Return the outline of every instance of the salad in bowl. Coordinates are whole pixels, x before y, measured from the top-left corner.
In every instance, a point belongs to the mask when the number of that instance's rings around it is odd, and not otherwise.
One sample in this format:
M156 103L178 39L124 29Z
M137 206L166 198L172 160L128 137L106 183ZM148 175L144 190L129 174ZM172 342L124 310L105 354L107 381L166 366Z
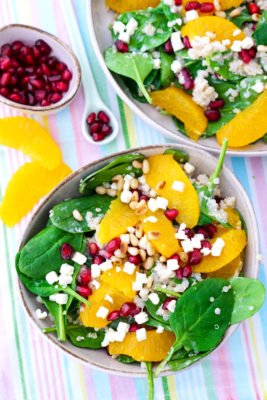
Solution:
M138 363L147 369L150 387L150 398L153 398L153 373L156 377L163 371L178 371L193 364L213 351L229 333L235 324L251 316L258 311L264 301L265 291L263 286L256 278L256 270L252 270L257 257L249 255L254 239L248 235L245 221L238 211L235 197L222 192L220 179L226 148L225 142L215 170L209 177L199 169L185 150L166 146L158 146L158 150L123 153L82 176L79 185L80 195L73 197L73 192L68 185L65 190L65 201L59 201L58 193L64 186L57 188L52 203L48 198L48 204L39 211L39 220L26 236L16 258L16 266L26 307L39 326L63 348L73 355L75 347L81 350L82 359L89 361L99 352L101 362L90 363L104 368L110 364L115 371L121 362L136 375ZM203 152L202 157L212 157ZM252 266L247 265L249 259Z
M267 50L267 8L265 1L247 2L236 0L216 0L206 1L168 0L145 2L125 2L109 0L107 6L118 12L110 26L113 44L104 51L105 62L109 70L121 78L136 101L153 105L161 113L166 114L173 118L179 132L194 141L215 137L220 146L224 138L228 139L230 149L242 149L258 141L267 142L267 119L265 111L267 104L266 80ZM141 10L137 7L149 7Z

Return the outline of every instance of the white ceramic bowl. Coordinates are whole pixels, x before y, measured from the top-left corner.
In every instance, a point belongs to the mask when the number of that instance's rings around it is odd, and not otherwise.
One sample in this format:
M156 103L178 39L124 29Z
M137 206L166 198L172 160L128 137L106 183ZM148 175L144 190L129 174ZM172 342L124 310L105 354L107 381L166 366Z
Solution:
M211 174L214 170L217 161L215 157L206 152L187 146L161 145L159 146L152 146L134 149L115 154L99 160L85 166L67 178L50 193L34 215L22 239L21 246L23 245L46 225L50 209L56 204L67 198L80 196L78 189L80 179L99 169L112 160L119 154L125 154L133 152L140 152L146 156L162 153L168 148L179 148L187 151L190 157L190 162L196 166L196 174L202 173ZM243 271L246 277L257 278L258 266L256 256L259 252L259 245L257 225L253 209L249 199L246 193L240 183L228 168L224 166L220 180L222 189L223 196L235 196L237 200L237 207L242 214L247 224L248 236L248 243L245 256L244 269ZM47 339L68 354L92 367L100 369L105 372L129 376L146 376L146 372L141 369L139 365L127 364L123 364L108 356L105 350L91 350L74 347L70 342L63 343L57 341L55 334L43 335L43 337ZM38 306L36 301L36 297L26 290L20 281L20 290L24 306L29 316L36 326L40 329L48 326L49 322L37 320L35 311ZM222 343L231 335L237 326L232 326L226 333ZM173 373L167 367L162 374L165 375Z
M19 40L23 41L26 45L33 45L36 40L41 39L48 43L52 49L51 55L56 57L61 61L65 63L73 74L68 91L64 93L62 99L58 102L45 107L26 105L14 102L0 95L0 102L10 107L30 114L34 113L43 115L47 114L51 114L61 110L68 105L74 98L81 84L81 68L78 60L71 48L55 36L49 33L32 26L17 24L12 24L2 27L0 30L0 47L6 43L11 43L14 41Z
M152 105L140 103L132 98L129 90L117 74L112 74L106 66L103 55L105 50L113 44L109 27L114 20L116 15L113 11L109 10L105 7L105 0L88 0L88 24L90 40L92 41L97 57L104 72L109 81L117 93L128 106L140 117L154 128L173 140L186 144L190 144L200 149L211 151L216 153L220 153L220 148L215 138L201 139L196 142L187 137L178 131L170 116L161 115ZM241 149L229 150L228 154L239 156L262 156L267 155L267 145L261 142L247 146Z

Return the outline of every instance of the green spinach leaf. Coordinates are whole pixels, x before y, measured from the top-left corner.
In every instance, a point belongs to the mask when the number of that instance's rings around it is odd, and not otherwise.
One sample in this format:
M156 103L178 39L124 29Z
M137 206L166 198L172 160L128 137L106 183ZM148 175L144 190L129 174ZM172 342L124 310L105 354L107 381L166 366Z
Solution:
M247 8L246 8L242 10L240 15L237 16L232 18L228 15L231 13L232 9L227 12L228 16L229 20L237 26L237 27L242 28L243 24L247 22L252 22L252 15L248 12Z
M165 150L164 154L172 154L175 161L177 161L179 163L183 163L183 164L189 161L189 157L188 153L183 150L179 149L169 149Z
M171 66L175 58L174 55L170 55L166 54L163 50L160 53L160 58L161 62L160 67L160 79L161 85L163 88L168 86L174 81L175 77L175 76L171 68Z
M180 358L178 359L174 359L170 360L168 364L170 368L174 371L179 371L193 364L197 361L207 356L212 350L210 350L210 351L198 353L199 354L189 353L187 357Z
M122 363L127 364L135 363L138 362L131 357L126 355L120 355L116 357L116 360Z
M262 14L257 24L256 29L253 34L252 36L256 42L257 45L267 45L267 10L265 10Z
M77 347L93 349L99 349L102 347L101 344L104 340L105 332L103 329L96 331L92 328L87 328L83 326L79 326L77 329L73 329L67 330L67 335L71 342L71 343Z

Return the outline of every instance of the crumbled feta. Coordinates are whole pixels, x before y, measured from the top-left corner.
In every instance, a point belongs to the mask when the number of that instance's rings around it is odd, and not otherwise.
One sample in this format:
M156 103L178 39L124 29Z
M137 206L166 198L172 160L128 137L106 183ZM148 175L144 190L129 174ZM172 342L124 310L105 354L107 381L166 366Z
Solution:
M153 212L158 211L156 210L161 209L166 210L168 205L168 200L162 197L158 196L155 200L155 198L150 198L147 204L149 209Z
M57 294L53 294L49 296L49 300L56 302L58 304L63 305L67 304L68 300L68 295L64 293L55 293Z
M144 223L148 222L155 223L159 220L157 218L153 216L148 216L150 217L145 218Z
M171 28L172 27L176 25L181 26L182 24L182 19L180 18L178 18L171 21L168 21L167 26Z
M152 303L152 304L156 305L159 304L160 300L160 299L157 293L154 292L154 293L149 294L148 298Z
M181 240L181 244L185 253L187 253L192 252L194 248L190 239L186 239L182 241Z
M189 10L191 11L187 11L186 14L186 22L188 22L196 19L199 18L199 15L197 11L195 10Z
M183 64L182 62L178 60L174 60L171 65L171 69L174 74L175 74L179 73L182 69L183 68Z
M70 275L70 276L72 275L74 271L74 267L66 263L65 263L61 265L60 270L60 274L65 275Z
M129 331L130 325L130 324L123 322L119 322L119 323L117 327L117 331L120 332L127 333Z
M106 294L104 298L104 299L112 304L114 303L113 299L110 295Z
M98 216L94 217L92 212L87 211L85 218L88 226L91 230L95 230L99 224L102 218L102 216Z
M40 309L36 309L36 315L37 319L41 320L46 319L48 315L46 311L41 311Z
M171 35L171 38L170 38L172 46L174 52L178 51L184 48L184 46L183 42L181 38L181 32L179 31L175 32L174 31Z
M201 244L201 239L196 235L191 239L191 243L193 247L193 248L197 249L201 249L202 245Z
M93 279L96 278L98 278L99 277L101 273L101 269L100 265L96 264L92 264L91 267L91 275Z
M72 276L68 275L61 274L59 277L59 285L63 286L64 287L65 287L70 284L72 283Z
M57 273L54 271L50 271L50 272L46 274L45 278L47 282L51 285L52 285L56 282L57 282L59 278Z
M160 326L158 326L156 330L156 333L162 333L164 331L164 327Z
M258 80L257 80L255 84L256 85L254 85L250 88L257 93L262 93L264 91L264 87L265 87L263 83L264 82L262 82Z
M109 309L105 307L101 306L100 306L96 314L97 317L100 318L105 319L109 313Z
M136 275L136 282L142 283L143 284L147 283L147 279L148 279L146 274L144 273L137 272Z
M187 235L185 234L186 224L184 223L182 223L179 228L177 233L175 234L175 238L181 240L187 239Z
M253 59L248 64L244 63L241 59L237 58L234 59L234 60L229 63L229 70L234 73L243 76L252 76L259 75L263 74L263 71L260 65L257 61Z
M185 186L184 182L175 180L172 185L172 189L179 192L183 192L185 188Z
M132 263L127 261L128 262L125 262L123 269L124 272L130 275L132 275L134 272L136 268L136 265Z
M126 31L122 31L124 32L120 32L118 39L128 44L130 41L130 36L128 32Z
M132 36L134 34L138 27L138 23L134 18L130 18L130 19L127 24L126 27L126 32L130 35L128 36Z
M239 52L241 51L242 47L242 41L238 40L234 41L233 42L231 48L232 51L240 53Z
M100 265L101 271L104 271L102 272L109 270L113 268L113 265L111 260L107 260L101 264Z
M99 289L100 285L100 283L95 279L93 279L90 284L90 286L96 289Z
M136 335L137 341L141 342L142 341L143 341L147 339L146 330L145 328L140 328L142 329L139 329L136 331Z
M123 234L121 235L120 236L121 242L128 244L130 244L130 235L128 234Z
M154 36L154 35L156 31L156 27L150 23L149 23L145 25L142 31L144 33L148 36Z
M154 59L153 62L153 69L160 69L161 65L161 61L158 57L158 59Z
M135 321L139 324L143 324L148 321L149 317L147 313L143 311L141 311L141 312L135 315L134 317Z
M174 271L178 269L179 269L179 265L177 260L175 259L170 259L168 260L167 261L167 269Z
M206 247L203 248L199 251L205 256L207 256L211 254L211 249L210 249Z
M174 312L176 305L176 300L172 300L168 303L167 308L170 312Z
M72 257L72 261L80 265L86 264L84 263L87 261L87 257L81 253L79 252L75 252Z
M195 170L195 168L191 163L187 162L184 164L184 169L185 171L188 175L193 173Z
M215 308L214 312L216 315L220 315L221 313L221 309L219 308Z
M115 35L120 34L120 33L125 31L126 27L125 24L120 21L115 21L113 25L113 28L112 28Z
M245 49L249 49L254 46L254 42L252 38L250 37L245 37L242 41L242 48Z
M211 250L211 254L212 256L216 256L217 257L221 255L222 250L225 245L225 243L223 239L221 238L217 238L213 245Z

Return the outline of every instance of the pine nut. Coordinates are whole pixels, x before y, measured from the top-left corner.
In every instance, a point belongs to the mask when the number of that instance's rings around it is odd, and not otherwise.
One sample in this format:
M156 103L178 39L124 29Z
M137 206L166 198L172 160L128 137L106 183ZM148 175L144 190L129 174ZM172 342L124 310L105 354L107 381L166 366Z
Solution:
M255 22L259 21L260 17L260 14L255 13L251 15L253 16L251 18L253 19L251 20Z
M100 195L103 195L107 193L107 191L105 187L101 186L97 186L95 189L95 192Z
M142 169L144 174L147 174L149 172L150 168L150 167L149 163L147 159L145 159L143 160Z
M153 284L154 279L153 278L152 276L149 276L147 280L147 284L146 285L147 289L151 289L151 288Z
M142 169L142 163L136 160L135 159L132 163L132 166L137 169Z
M222 18L226 18L226 13L223 11L218 11L214 13L216 14L215 15Z
M138 202L136 201L132 201L129 203L129 207L133 210L136 210L138 206Z
M128 253L133 256L134 256L138 255L139 251L137 247L128 247Z
M107 189L107 195L111 197L116 197L117 195L117 191L114 189Z
M148 209L146 205L142 205L144 206L139 207L135 210L135 214L138 215L142 215L146 214L146 213Z
M148 239L151 240L155 240L159 239L160 235L160 232L153 231L149 231L148 234Z
M139 242L138 238L133 234L130 234L130 241L131 245L136 247L137 245L138 247Z
M241 8L236 8L228 15L232 18L238 16L241 14Z
M124 177L120 174L113 176L112 179L113 182L117 182L118 181L122 178Z
M187 253L183 252L179 252L178 254L180 258L181 261L186 264L188 261L189 257Z
M143 263L145 269L148 270L149 270L153 267L154 263L154 258L152 257L148 257L144 263L144 265Z
M160 181L156 186L156 190L159 190L164 188L166 184L166 181Z
M166 257L162 256L160 256L159 261L162 262L166 262Z
M134 201L138 202L139 198L139 195L137 191L134 191L132 197L132 201Z
M133 227L128 227L127 230L127 232L132 233L134 233L136 229Z
M117 182L117 189L118 191L122 191L123 189L124 184L124 180L122 176Z
M128 244L125 242L121 242L120 249L120 250L122 254L126 254L128 248Z
M141 224L137 224L139 225L136 225L135 234L138 239L140 239L143 235L143 229Z
M126 256L126 254L121 252L120 248L119 250L118 248L116 251L115 249L114 255L120 259L121 258L125 258Z
M137 189L139 185L139 183L137 179L132 179L130 183L130 187L133 189Z
M147 249L146 249L148 256L153 256L155 254L155 250L151 243L148 243L147 245Z
M146 260L147 256L147 254L145 250L143 249L139 249L139 254L143 262Z
M83 217L80 212L76 209L74 210L73 210L72 214L74 218L75 219L80 222L83 221Z

